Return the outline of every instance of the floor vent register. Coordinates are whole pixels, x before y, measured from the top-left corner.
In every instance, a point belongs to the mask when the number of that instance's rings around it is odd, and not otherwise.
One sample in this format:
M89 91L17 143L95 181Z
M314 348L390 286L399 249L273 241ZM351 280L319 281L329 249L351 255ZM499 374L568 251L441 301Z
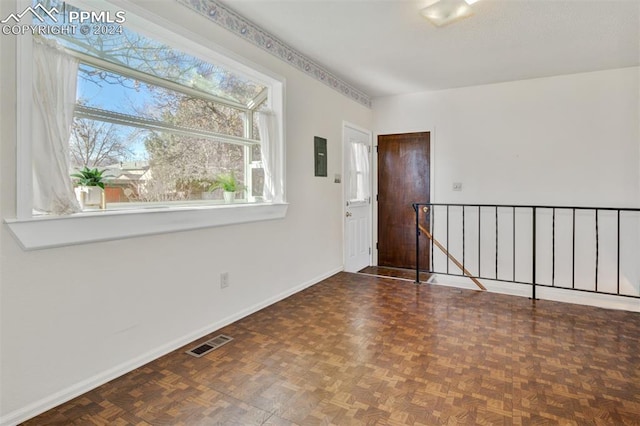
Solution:
M203 343L198 346L186 351L186 353L195 357L201 357L233 340L233 338L225 335L219 335Z

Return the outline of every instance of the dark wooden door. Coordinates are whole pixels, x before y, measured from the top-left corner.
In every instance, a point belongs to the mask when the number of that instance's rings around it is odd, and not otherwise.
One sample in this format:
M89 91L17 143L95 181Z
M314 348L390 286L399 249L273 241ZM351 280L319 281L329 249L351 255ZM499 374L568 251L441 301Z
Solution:
M416 243L415 220L415 213L412 207L413 202L430 202L430 132L415 133L378 136L378 265L402 268L415 268ZM423 234L420 238L421 269L429 267L429 245L426 238Z

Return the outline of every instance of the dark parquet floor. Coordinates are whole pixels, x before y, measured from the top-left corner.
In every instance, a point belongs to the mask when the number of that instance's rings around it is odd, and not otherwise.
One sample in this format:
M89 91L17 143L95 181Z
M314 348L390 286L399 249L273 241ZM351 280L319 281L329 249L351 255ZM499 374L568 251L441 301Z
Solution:
M477 425L640 425L640 314L553 302L428 285L417 286L405 281L342 272L306 290L224 328L196 343L223 332L235 340L199 359L184 354L191 344L28 421L26 425Z

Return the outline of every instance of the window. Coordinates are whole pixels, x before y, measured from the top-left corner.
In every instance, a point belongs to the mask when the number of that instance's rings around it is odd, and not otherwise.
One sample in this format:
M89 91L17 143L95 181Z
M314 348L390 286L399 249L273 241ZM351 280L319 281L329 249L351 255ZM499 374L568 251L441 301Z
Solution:
M350 203L367 202L370 195L369 181L370 171L368 146L363 142L349 141L350 148L349 159L350 163L349 172L350 173L347 197Z
M19 239L19 223L40 219L72 219L65 224L67 234L75 217L104 217L115 214L163 212L200 212L179 226L169 226L169 231L283 217L287 209L267 207L284 204L283 154L283 79L212 50L210 42L192 35L186 38L182 29L154 17L150 21L127 11L117 11L107 3L90 2L90 8L100 7L127 17L123 24L100 24L98 33L52 31L19 40L18 73L23 76L19 86L19 123L18 218L10 226ZM79 212L68 207L75 201L70 175L82 167L104 169L106 211ZM119 230L113 227L97 236L71 237L68 242L24 243L25 249L161 232L165 225L146 228L143 222L139 231L129 225ZM236 192L234 206L223 206L222 190L212 190L212 183L220 174L233 174L243 187ZM39 1L43 6L63 11L64 19L53 19L45 25L70 25L69 11L78 11L73 2ZM38 57L40 50L51 53L61 62L41 71ZM66 167L53 167L59 149L51 143L57 138L64 141ZM67 115L64 99L45 100L50 91L66 92L74 106ZM55 191L56 185L71 201L66 204ZM40 197L45 199L54 209L40 208ZM240 214L229 212L244 206L252 208ZM163 215L162 223L175 224L176 220ZM67 135L60 128L70 129ZM62 186L55 182L62 177Z
M69 175L83 168L103 170L106 209L117 209L203 202L207 204L222 199L222 189L213 190L217 175L233 175L243 188L236 193L236 202L254 202L263 200L264 173L261 166L259 131L253 115L268 104L268 86L136 32L121 24L108 24L98 27L102 30L85 33L78 31L45 36L65 48L64 52L78 60L76 101L69 144ZM65 15L85 12L66 4ZM54 7L58 3L50 1L47 6Z

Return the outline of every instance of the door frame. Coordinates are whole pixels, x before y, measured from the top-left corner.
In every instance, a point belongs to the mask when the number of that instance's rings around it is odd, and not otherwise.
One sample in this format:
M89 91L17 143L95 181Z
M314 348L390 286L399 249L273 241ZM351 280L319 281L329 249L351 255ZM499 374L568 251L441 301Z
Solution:
M436 203L435 177L436 163L436 144L437 136L436 127L424 129L406 129L382 131L376 131L373 135L375 142L372 153L374 154L371 166L371 172L373 181L372 188L372 243L373 251L372 265L378 266L378 249L376 243L378 240L378 202L377 198L378 190L378 149L377 140L380 135L418 133L422 133L426 132L430 133L430 203Z
M369 265L373 265L374 252L377 256L376 248L374 246L374 226L373 219L375 202L374 181L374 167L377 168L377 164L374 166L375 153L373 143L373 135L372 131L347 121L343 120L342 127L342 134L341 155L342 159L341 196L342 207L341 212L342 230L343 270L346 263L347 250L346 233L346 223L345 219L347 211L347 207L346 192L344 184L347 170L347 166L344 155L346 142L345 133L346 129L349 128L366 134L368 138L368 144L371 153L370 162L370 173L369 180L371 195L371 200L368 211L370 229L369 231L371 252L369 255Z

